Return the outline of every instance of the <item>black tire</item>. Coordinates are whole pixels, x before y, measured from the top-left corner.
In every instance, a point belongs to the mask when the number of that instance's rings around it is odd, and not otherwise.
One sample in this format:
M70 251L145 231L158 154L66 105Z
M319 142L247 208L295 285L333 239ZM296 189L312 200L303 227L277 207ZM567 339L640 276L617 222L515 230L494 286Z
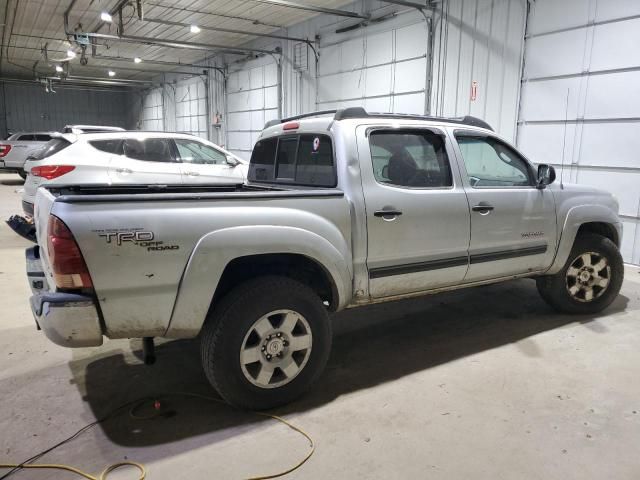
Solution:
M268 409L288 403L300 396L310 385L314 383L323 371L329 356L332 340L331 326L327 311L318 295L306 285L286 277L264 276L246 282L236 287L222 299L209 315L201 334L201 357L205 373L209 381L226 402L239 407L255 410ZM240 359L240 353L245 344L245 337L249 335L255 322L271 312L287 309L297 312L304 317L310 328L312 340L311 348L301 369L287 384L272 388L264 388L253 384L245 375Z
M24 170L20 170L18 173L20 177L24 180L26 180L27 176L27 174Z
M538 291L544 300L555 309L563 313L576 314L592 314L600 312L612 303L618 295L624 278L624 267L622 258L618 248L611 240L600 235L588 233L579 235L575 241L566 263L560 271L553 275L543 276L536 279ZM601 292L599 287L593 289L596 293L592 300L587 300L584 296L580 297L570 293L571 280L566 279L568 270L577 261L579 266L582 262L577 259L582 255L591 252L606 260L609 270L602 274L609 277L607 287Z

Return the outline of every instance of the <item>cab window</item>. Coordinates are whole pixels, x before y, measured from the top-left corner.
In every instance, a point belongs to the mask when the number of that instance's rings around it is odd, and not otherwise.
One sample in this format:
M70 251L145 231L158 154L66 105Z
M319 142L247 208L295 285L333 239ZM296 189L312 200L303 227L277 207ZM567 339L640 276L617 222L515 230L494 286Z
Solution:
M401 187L428 188L450 187L453 185L452 176L443 138L434 132L423 130L381 130L372 132L369 137L371 154L374 176L377 182Z
M503 142L495 138L472 135L456 134L456 138L462 155L470 184L473 188L494 187L524 187L533 185L533 174L528 163L510 147Z

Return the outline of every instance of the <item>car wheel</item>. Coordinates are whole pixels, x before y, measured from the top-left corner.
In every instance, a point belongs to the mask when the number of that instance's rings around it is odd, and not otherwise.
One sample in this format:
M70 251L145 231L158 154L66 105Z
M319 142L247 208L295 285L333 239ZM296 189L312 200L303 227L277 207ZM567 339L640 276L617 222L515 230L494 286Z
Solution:
M555 275L544 276L537 279L538 290L544 300L557 310L564 313L579 314L587 314L600 312L612 303L619 293L624 278L624 267L621 255L616 245L608 238L595 234L585 234L579 236L576 240L567 261L561 270Z
M240 407L257 410L266 409L290 402L302 394L321 374L326 364L331 348L331 326L326 309L317 294L306 285L286 277L266 276L243 283L224 297L211 313L203 329L201 340L201 357L206 376L217 391L229 403Z

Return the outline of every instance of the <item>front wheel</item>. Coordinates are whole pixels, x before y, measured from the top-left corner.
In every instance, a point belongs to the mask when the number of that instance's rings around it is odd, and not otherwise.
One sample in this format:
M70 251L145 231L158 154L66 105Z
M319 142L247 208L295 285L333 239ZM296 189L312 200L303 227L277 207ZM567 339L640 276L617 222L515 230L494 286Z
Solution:
M290 402L303 393L318 377L325 367L331 347L331 327L326 309L317 294L306 285L285 277L265 276L242 284L226 295L214 309L203 329L201 341L201 353L204 370L210 382L227 402L241 407L258 410L270 408Z
M624 267L621 255L616 245L608 238L595 234L583 234L577 238L567 261L561 270L554 275L544 276L537 279L538 290L544 300L557 310L564 313L581 314L590 314L599 312L611 304L619 293L624 278Z

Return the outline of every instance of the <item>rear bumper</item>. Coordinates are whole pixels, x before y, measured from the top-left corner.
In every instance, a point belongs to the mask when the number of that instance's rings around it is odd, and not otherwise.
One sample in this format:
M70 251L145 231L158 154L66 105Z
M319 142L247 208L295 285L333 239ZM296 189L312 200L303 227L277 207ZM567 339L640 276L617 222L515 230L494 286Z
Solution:
M102 332L98 312L93 299L89 296L58 292L50 292L47 288L47 283L39 256L39 246L26 249L27 276L33 294L30 299L31 308L38 327L43 330L48 339L58 345L66 347L77 347L98 346L103 343Z

